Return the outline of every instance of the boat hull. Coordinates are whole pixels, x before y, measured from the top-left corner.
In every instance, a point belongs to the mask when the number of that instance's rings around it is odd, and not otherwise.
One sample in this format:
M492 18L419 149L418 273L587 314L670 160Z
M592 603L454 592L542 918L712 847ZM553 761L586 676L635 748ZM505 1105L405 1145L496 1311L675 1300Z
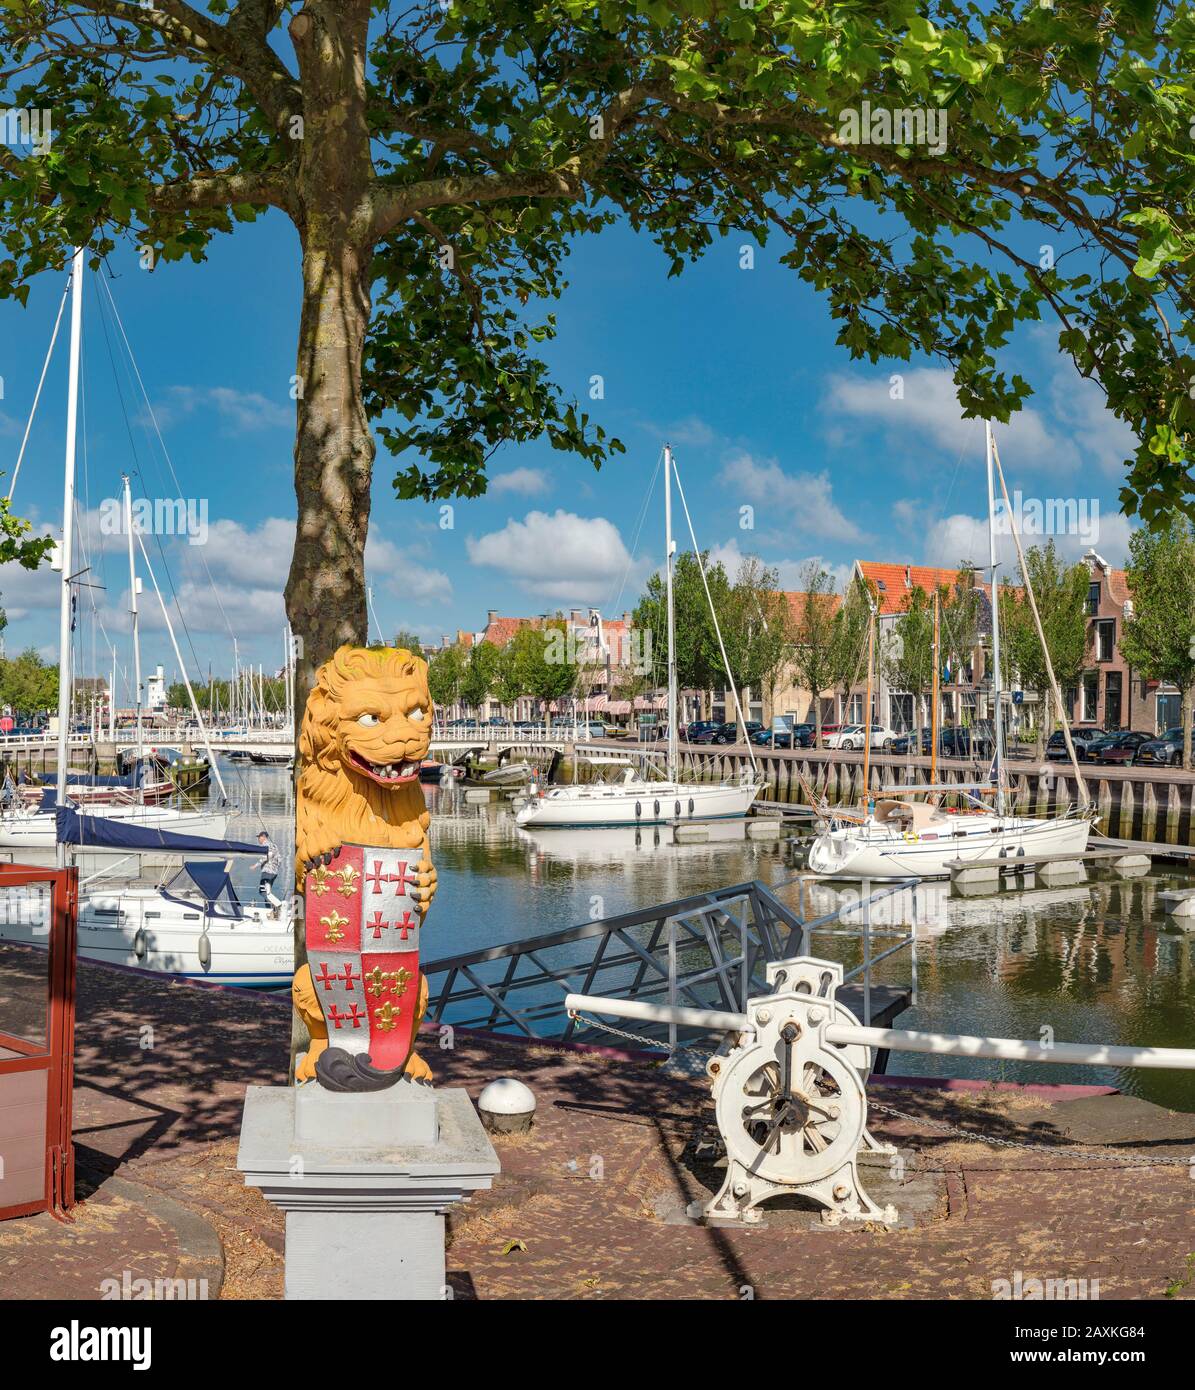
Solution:
M724 786L704 784L640 783L631 788L621 784L610 786L599 784L553 789L533 798L516 814L516 824L525 828L624 826L663 824L745 816L761 787L753 784Z
M1041 820L1025 817L983 817L991 825L975 825L976 817L959 816L959 825L932 838L907 837L894 830L853 826L825 832L816 839L809 853L807 868L823 877L878 880L912 877L925 878L948 878L953 864L1003 857L1013 860L1035 856L1085 852L1091 827L1090 820L1067 817Z
M262 908L248 907L243 918L207 917L206 927L201 903L189 907L145 889L122 894L98 895L82 902L77 927L77 953L80 958L140 969L171 976L239 987L282 988L290 984L294 969L293 939L289 922L274 919ZM0 896L0 939L45 947L46 931L37 900L30 897L25 908L13 892ZM210 948L206 965L199 955L199 941L205 935Z

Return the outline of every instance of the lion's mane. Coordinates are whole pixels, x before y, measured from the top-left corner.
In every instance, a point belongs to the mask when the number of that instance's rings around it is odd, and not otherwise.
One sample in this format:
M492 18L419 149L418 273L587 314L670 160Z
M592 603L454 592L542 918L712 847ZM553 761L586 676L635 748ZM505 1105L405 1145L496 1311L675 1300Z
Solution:
M320 667L304 712L299 741L301 769L297 787L296 880L300 891L307 863L347 843L396 848L420 848L425 842L430 818L419 782L405 783L390 789L350 775L343 764L338 737L339 708L347 688L353 683L374 678L417 676L423 692L427 693L427 663L406 649L366 649L345 645ZM432 704L428 693L425 706L430 727Z

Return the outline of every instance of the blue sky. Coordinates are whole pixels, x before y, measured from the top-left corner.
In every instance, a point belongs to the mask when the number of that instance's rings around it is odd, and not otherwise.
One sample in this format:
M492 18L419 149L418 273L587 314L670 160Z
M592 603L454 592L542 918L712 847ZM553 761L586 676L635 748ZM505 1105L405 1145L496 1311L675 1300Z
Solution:
M592 603L611 615L630 608L662 551L662 502L654 497L635 545L636 526L663 441L674 444L700 540L730 565L750 552L779 567L783 587L796 588L803 564L815 557L842 579L854 558L941 564L985 558L983 424L961 421L947 371L930 364L855 364L834 342L834 328L819 297L777 262L784 245L754 248L754 268L741 268L740 236L718 243L701 263L669 281L666 262L650 241L618 227L578 245L567 268L571 287L556 308L560 332L546 350L557 380L629 450L598 473L539 444L504 447L492 461L490 495L455 503L452 528L441 528L439 506L394 500L390 456L377 459L368 565L376 612L386 634L409 627L426 639L484 625L487 608L518 615ZM181 486L176 490L153 443L144 406L122 380L137 460L113 382L94 283L87 286L84 340L87 431L81 446L79 492L96 589L84 596L77 670L110 669L109 639L126 662L128 585L123 538L102 533L99 510L136 466L135 495L191 498L208 508L205 544L167 537L161 544L199 670L228 671L235 634L242 659L277 668L282 647L282 600L293 527L291 378L298 311L298 244L290 225L274 213L213 242L206 263L142 271L131 247L111 258L111 286ZM1092 499L1099 506L1098 551L1123 564L1129 528L1116 502L1129 436L1103 409L1100 393L1057 354L1049 324L1022 331L1000 366L1026 375L1036 391L1029 408L998 434L1009 482L1028 497ZM27 308L1 303L0 451L10 478L61 291L63 277L46 275L33 288ZM14 497L14 510L56 528L61 510L66 361L65 324ZM7 566L0 573L9 651L29 645L56 654L56 578ZM148 580L142 600L145 661L176 669ZM1093 536L1058 536L1063 553L1077 559ZM904 376L903 399L891 399L891 373ZM594 375L604 379L604 400L588 398ZM754 527L744 530L742 508L754 508Z

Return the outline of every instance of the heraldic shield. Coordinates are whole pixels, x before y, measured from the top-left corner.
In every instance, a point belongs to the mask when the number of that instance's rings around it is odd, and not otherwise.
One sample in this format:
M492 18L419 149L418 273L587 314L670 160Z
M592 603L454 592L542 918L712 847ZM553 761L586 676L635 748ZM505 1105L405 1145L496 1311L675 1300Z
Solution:
M361 1089L357 1084L336 1085L337 1071L363 1077L373 1077L375 1088L398 1080L412 1051L418 1018L420 917L416 896L419 851L349 845L344 845L330 862L308 870L305 882L305 936L312 981L326 1021L329 1047L327 1073L321 1057L318 1072L321 1083L334 1089ZM351 1056L336 1060L334 1048Z

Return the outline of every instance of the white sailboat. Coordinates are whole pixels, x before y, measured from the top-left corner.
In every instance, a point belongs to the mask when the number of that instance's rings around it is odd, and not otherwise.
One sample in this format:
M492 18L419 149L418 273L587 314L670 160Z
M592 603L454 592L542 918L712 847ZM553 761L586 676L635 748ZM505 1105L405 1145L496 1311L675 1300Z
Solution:
M737 782L713 784L680 781L678 777L678 697L675 643L673 569L676 546L672 533L671 483L674 466L670 447L664 446L664 474L666 547L666 589L668 652L667 749L665 775L661 780L648 780L637 765L624 768L618 781L537 788L516 815L516 824L522 828L635 826L745 816L763 784L754 778L754 759L748 747L752 773ZM732 691L733 687L716 613L712 615ZM740 727L746 727L736 691L734 696Z
M71 724L71 680L72 587L79 579L75 569L74 525L77 433L81 351L84 252L78 249L73 258L70 279L71 311L62 541L55 563L61 573L60 606L57 768L53 798L44 795L40 805L30 805L22 796L8 797L0 809L0 850L12 851L11 857L39 860L51 851L60 867L66 864L66 847L58 841L56 808L70 805L69 733ZM104 819L119 824L219 840L226 837L229 813L225 808L192 810L145 803L144 797L135 793L132 804L104 806ZM139 759L142 752L141 686L137 610L138 585L134 560L131 497L127 476L124 480L124 511L129 533L132 635L136 669L137 741ZM89 861L126 857L122 852L91 851ZM179 664L187 678L164 602L163 612ZM218 781L221 777L209 744L209 758Z
M999 581L995 538L994 445L990 423L986 429L992 628L992 690L995 738L994 783L915 785L889 788L868 807L858 816L828 816L808 855L808 868L821 876L850 879L938 878L949 876L952 864L999 858L1016 859L1086 851L1092 820L1087 806L1048 818L1011 814L1007 807L1001 692ZM945 793L965 795L969 804L964 810L947 809L940 801ZM995 791L995 808L980 801L978 796ZM1042 640L1051 683L1055 685L1049 654ZM1037 621L1036 602L1026 579L1028 597ZM1084 790L1082 775L1075 764L1079 787ZM1063 709L1060 695L1056 695L1058 709ZM934 752L936 766L936 708ZM1014 538L1021 553L1014 522Z
M293 937L289 920L276 918L268 907L240 903L222 863L204 861L187 863L162 885L135 884L94 891L80 898L77 928L77 953L82 958L226 985L270 988L288 985L294 972ZM36 887L10 889L0 897L0 940L45 947L48 937L47 900Z

